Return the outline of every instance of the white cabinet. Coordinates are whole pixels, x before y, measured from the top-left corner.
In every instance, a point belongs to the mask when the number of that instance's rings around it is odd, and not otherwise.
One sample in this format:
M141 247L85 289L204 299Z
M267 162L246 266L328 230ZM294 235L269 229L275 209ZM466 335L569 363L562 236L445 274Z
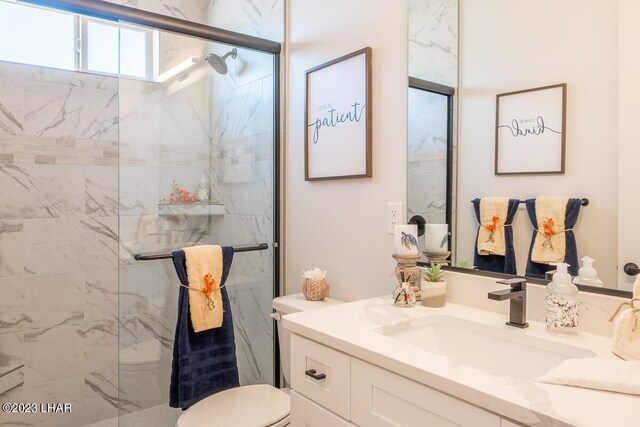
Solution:
M499 416L429 387L313 341L294 334L291 338L291 427L298 427L392 427L416 427L420 426L447 427L451 426L476 427L518 427L514 423Z
M291 344L291 387L296 391L344 418L349 420L350 402L350 356L297 335L292 335Z
M352 359L351 370L351 420L358 425L370 427L385 427L398 426L409 427L430 426L447 427L451 426L500 427L501 421L500 417L418 383L357 359Z
M291 391L291 426L318 427L354 427L354 425L345 420L294 391Z

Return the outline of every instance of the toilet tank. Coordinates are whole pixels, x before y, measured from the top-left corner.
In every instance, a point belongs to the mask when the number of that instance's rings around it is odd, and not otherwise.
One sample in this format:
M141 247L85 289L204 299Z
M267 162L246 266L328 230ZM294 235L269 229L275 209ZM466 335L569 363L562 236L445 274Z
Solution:
M276 313L274 317L277 321L277 327L279 342L281 366L282 372L288 386L290 382L290 331L282 327L281 316L297 312L311 310L330 306L343 303L343 302L335 299L327 298L323 301L309 301L304 298L303 294L299 293L280 297L274 299L272 306Z

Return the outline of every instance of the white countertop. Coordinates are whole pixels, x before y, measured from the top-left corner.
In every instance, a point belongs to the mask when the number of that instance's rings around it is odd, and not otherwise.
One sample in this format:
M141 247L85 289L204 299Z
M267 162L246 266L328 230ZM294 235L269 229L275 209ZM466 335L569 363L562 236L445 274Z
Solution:
M284 316L283 326L293 332L436 389L520 423L539 426L560 426L569 425L603 427L640 426L640 397L609 392L541 383L494 375L476 368L465 366L454 366L446 356L440 355L394 339L379 332L384 327L433 315L445 315L468 320L496 327L514 329L505 325L506 319L504 315L449 303L443 308L435 309L418 306L411 308L401 308L391 305L391 296L368 299ZM614 358L610 351L611 339L582 332L574 336L556 336L548 333L543 323L530 322L530 327L517 332L589 349L602 358ZM510 359L509 354L504 354L504 364L515 364L523 362Z

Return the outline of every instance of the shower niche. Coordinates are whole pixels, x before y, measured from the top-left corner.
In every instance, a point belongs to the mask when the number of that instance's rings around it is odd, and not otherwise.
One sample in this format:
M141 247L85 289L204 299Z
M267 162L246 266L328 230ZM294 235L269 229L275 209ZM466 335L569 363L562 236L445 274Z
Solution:
M225 206L219 203L203 202L198 202L190 204L174 204L160 203L158 206L158 214L161 216L174 216L178 215L195 216L204 216L208 217L221 216L225 215Z
M174 183L168 197L161 200L158 205L158 214L161 216L173 216L177 215L196 216L217 216L224 215L225 211L224 205L216 199L211 198L209 181L204 173L197 192L192 192Z

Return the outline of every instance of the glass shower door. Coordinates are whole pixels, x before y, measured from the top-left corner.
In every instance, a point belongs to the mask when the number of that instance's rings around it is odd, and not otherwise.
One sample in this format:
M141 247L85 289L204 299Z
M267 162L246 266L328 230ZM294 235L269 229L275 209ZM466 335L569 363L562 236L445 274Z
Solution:
M167 406L179 286L171 260L135 261L137 253L167 253L180 248L199 244L250 245L267 242L269 250L236 254L227 285L233 316L241 384L274 383L273 336L271 301L273 297L274 163L274 63L272 55L238 48L236 56L227 56L224 69L211 54L222 57L234 47L173 33L152 30L126 25L132 30L142 29L149 50L144 77L119 77L120 126L119 131L119 233L121 242L119 260L119 425L124 426L173 426L181 411ZM120 69L140 69L137 57L128 57L122 45Z
M408 118L408 215L409 219L416 215L422 216L429 223L451 224L451 167L452 145L451 134L452 120L451 116L452 96L414 87L409 87L408 92L409 117Z

